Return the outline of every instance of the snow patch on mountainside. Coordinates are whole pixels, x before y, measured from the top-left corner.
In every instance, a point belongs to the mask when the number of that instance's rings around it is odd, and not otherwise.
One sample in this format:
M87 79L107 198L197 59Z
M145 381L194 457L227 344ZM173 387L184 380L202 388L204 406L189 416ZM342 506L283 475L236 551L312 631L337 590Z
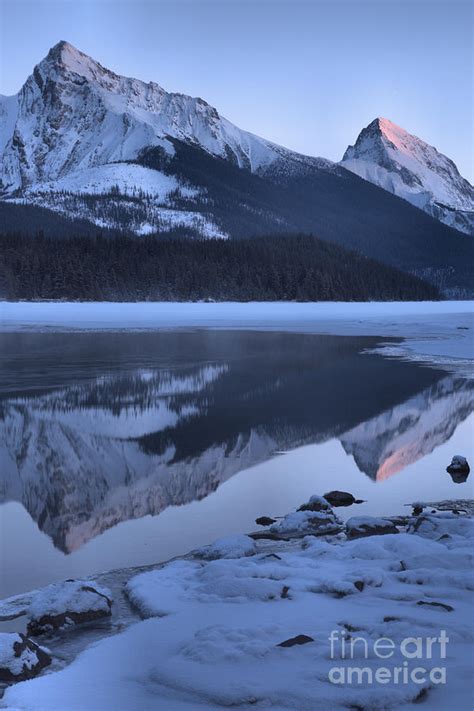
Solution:
M75 171L55 180L36 183L26 188L21 197L10 198L7 202L38 205L70 217L86 219L101 227L121 229L125 224L138 235L179 228L189 228L208 238L227 238L226 233L204 212L194 209L199 198L206 199L205 191L180 181L174 176L135 164L123 163L114 163Z
M89 168L71 173L66 176L53 181L46 181L35 184L26 189L25 194L27 196L45 192L72 192L82 194L106 194L112 192L130 196L148 195L162 201L166 200L170 193L181 188L177 179L173 176L154 170L134 164L120 163L113 163ZM182 186L186 197L194 197L200 192L196 189Z
M467 180L462 177L452 161L433 147L406 131L387 119L378 118L361 131L355 145L347 147L341 165L366 180L402 198L447 224L468 233L474 232L474 189Z

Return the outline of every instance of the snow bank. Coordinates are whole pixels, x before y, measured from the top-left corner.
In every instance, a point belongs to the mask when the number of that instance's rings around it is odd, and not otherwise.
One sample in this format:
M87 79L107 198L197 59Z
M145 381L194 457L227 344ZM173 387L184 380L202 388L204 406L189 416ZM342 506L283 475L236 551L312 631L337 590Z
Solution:
M462 515L439 513L419 517L411 532L346 540L341 537L317 538L261 546L254 555L235 559L180 560L132 577L126 587L127 596L149 618L88 648L66 669L7 689L1 708L35 711L41 707L50 711L97 709L101 711L128 711L137 707L144 711L191 711L236 706L244 709L258 707L290 711L313 711L314 707L338 710L354 707L368 709L409 709L414 701L425 700L431 711L442 711L451 706L470 709L474 633L470 571L472 565L473 521ZM338 683L335 674L346 673L350 667L360 667L375 675L380 668L405 667L410 672L417 667L446 669L447 683L436 683L427 675L402 681ZM446 657L437 641L429 657L415 658L404 655L403 642L414 637L438 639L448 637ZM377 656L374 646L382 637L394 642L391 658ZM342 654L342 639L347 649L353 644L354 658ZM295 638L308 643L291 645L286 642ZM435 541L431 532L442 533Z
M221 538L211 544L196 550L194 554L198 557L210 560L221 558L239 558L245 556L249 556L254 554L256 550L255 542L246 535L235 535Z
M282 535L298 534L303 533L319 535L323 535L331 533L335 533L342 530L342 524L329 507L328 510L318 511L308 510L300 511L286 515L283 519L271 525L269 529L271 533Z
M398 530L394 524L389 520L375 517L351 517L346 523L346 533L348 538L352 538L375 535L397 534Z
M29 618L28 629L29 634L39 634L53 629L62 628L111 615L112 598L109 590L89 581L79 580L71 581L51 585L38 592L33 598L27 612Z
M423 514L411 525L408 530L418 535L436 540L443 540L447 546L465 545L467 541L474 539L474 519L446 511L433 514Z

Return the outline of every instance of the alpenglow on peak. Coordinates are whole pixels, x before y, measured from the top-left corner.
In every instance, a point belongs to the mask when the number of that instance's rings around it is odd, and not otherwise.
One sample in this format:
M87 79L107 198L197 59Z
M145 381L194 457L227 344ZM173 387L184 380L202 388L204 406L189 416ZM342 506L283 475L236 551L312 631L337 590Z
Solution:
M348 147L341 162L342 166L363 178L406 200L436 218L460 230L471 234L474 230L474 188L466 179L461 176L454 162L427 143L386 118L378 117L361 131L354 145Z

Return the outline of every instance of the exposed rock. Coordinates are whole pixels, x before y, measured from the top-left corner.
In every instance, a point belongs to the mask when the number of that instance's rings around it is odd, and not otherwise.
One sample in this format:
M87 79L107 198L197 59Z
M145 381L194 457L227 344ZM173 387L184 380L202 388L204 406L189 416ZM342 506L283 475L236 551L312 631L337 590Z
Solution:
M317 512L325 510L330 510L330 506L326 498L316 495L312 495L309 501L301 505L298 509L298 511L310 511Z
M92 585L87 581L79 580L69 580L62 583L50 585L35 595L28 610L29 621L27 626L28 634L35 635L84 623L111 616L112 600L110 591L96 584Z
M282 647L292 647L296 645L302 645L315 641L312 637L302 634L292 637L278 644L277 646Z
M447 604L434 601L419 601L418 600L417 605L422 606L427 606L438 607L445 610L445 611L450 612L454 610L452 606Z
M426 505L422 502L413 502L412 505L413 509L412 510L412 515L415 516L419 516L423 511Z
M363 503L363 501L354 497L351 493L342 491L335 490L329 492L325 494L323 498L327 500L331 506L338 507L344 506L349 506L355 504Z
M453 482L454 483L458 484L465 483L467 480L469 476L469 472L455 471L449 471L449 473Z
M466 482L470 472L470 468L468 463L465 457L459 455L455 455L452 459L451 464L447 467L447 471L450 475L454 483L458 483L458 484Z
M395 534L400 533L396 527L390 520L372 517L353 517L348 520L346 524L346 534L349 539L375 535Z
M52 660L46 650L38 645L23 634L9 633L0 633L0 682L8 683L27 680L32 678L39 674L41 670L50 664Z
M262 526L268 526L276 522L276 521L277 520L267 516L262 516L258 518L255 521L256 524Z
M447 468L447 472L451 474L464 474L468 475L470 472L470 468L466 458L459 455L455 455L452 459L451 464Z

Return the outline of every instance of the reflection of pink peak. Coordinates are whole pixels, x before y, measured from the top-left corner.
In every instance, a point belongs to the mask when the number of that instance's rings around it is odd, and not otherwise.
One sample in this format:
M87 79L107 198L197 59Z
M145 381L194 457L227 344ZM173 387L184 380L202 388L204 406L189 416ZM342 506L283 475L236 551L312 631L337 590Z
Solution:
M353 457L359 469L376 481L383 481L432 452L437 447L447 441L460 423L473 411L474 405L473 395L474 387L473 381L463 381L448 377L418 395L345 433L340 439L345 451Z
M375 479L378 481L382 481L397 473L402 470L407 466L416 462L424 455L416 446L412 444L395 451L386 458L378 469L375 475Z

